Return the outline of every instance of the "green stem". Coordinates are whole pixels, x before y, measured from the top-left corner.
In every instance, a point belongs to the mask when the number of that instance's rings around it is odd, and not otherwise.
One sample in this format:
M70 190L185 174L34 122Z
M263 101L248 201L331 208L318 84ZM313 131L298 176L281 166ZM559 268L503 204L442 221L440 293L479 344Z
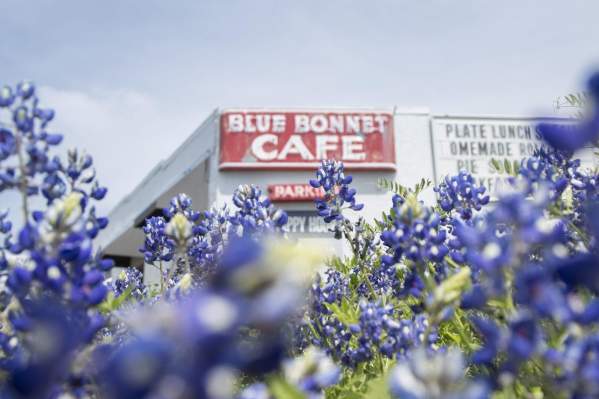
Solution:
M19 171L19 190L21 194L22 201L23 223L27 224L29 212L27 191L28 185L26 174L24 158L22 151L22 135L16 131L15 137L16 149L18 161Z
M164 292L164 284L163 265L163 261L161 260L159 264L160 278L160 291L162 295Z

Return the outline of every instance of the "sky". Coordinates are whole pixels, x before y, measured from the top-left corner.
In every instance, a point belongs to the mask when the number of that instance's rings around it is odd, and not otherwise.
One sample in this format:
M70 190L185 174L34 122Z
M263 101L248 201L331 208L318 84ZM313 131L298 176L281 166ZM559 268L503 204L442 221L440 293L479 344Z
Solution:
M498 2L483 0L213 0L114 0L92 1L70 0L0 0L0 84L12 84L27 78L37 83L42 103L57 110L54 129L65 134L65 147L79 147L94 155L97 172L110 191L101 209L107 212L141 180L159 160L168 157L217 106L309 106L426 107L436 114L499 115L525 116L554 113L553 104L558 97L581 89L589 73L599 66L599 2L591 0L506 0ZM13 203L8 196L1 202Z

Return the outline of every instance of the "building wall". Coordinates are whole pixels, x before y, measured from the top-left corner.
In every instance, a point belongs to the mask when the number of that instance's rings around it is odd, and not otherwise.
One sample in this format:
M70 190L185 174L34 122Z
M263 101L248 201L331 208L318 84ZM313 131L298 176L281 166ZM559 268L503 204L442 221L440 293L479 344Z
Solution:
M368 222L380 217L382 211L390 208L392 194L378 186L378 178L385 178L411 187L424 178L434 181L434 170L432 162L432 149L429 130L430 114L425 110L407 110L405 111L396 111L394 116L395 134L396 171L348 171L353 177L352 187L357 190L356 201L366 205L359 213L351 211L346 213L351 220L362 215ZM211 158L210 191L213 195L213 202L220 204L229 203L236 188L242 184L255 184L265 191L269 184L303 184L315 177L316 170L219 170L219 160L217 155ZM274 203L286 211L311 211L315 209L313 200L312 201L294 202ZM328 238L320 236L312 238L326 241L326 245L341 250L344 246L330 234ZM432 189L423 194L423 199L431 201L435 198ZM219 144L218 140L215 154L219 154ZM347 247L342 250L347 253Z
M219 170L220 115L227 110L216 110L179 149L166 160L160 163L110 214L111 226L100 237L100 243L105 249L104 254L131 258L131 264L137 264L141 260L138 248L143 244L143 233L135 226L153 212L166 206L171 198L181 192L188 194L193 200L194 208L200 210L208 209L212 205L220 206L230 202L234 191L240 184L255 184L262 188L265 195L269 184L303 184L315 176L315 170ZM371 222L391 206L391 193L378 187L377 180L382 177L412 187L423 178L437 184L444 175L456 173L462 164L476 163L481 171L479 178L487 178L490 173L488 166L489 156L453 154L447 149L459 143L477 146L481 143L488 146L509 142L517 149L523 142L520 138L514 139L496 138L489 134L480 136L480 132L516 126L529 126L533 130L536 122L530 118L433 116L427 109L393 109L394 137L396 171L373 171L359 170L348 172L353 175L357 201L366 205L361 213L347 212L350 219L361 215ZM306 241L326 241L326 245L341 253L346 251L340 242L325 234L305 234L297 236ZM314 211L314 202L287 202L274 204L290 212ZM426 203L433 203L435 196L430 188L423 193L422 198ZM455 124L455 129L460 130L459 137L452 137L447 132L447 123ZM154 270L146 265L146 275L149 280L154 280L158 277ZM538 138L533 137L526 142L539 143ZM325 109L317 112L341 111ZM517 152L512 159L520 159Z

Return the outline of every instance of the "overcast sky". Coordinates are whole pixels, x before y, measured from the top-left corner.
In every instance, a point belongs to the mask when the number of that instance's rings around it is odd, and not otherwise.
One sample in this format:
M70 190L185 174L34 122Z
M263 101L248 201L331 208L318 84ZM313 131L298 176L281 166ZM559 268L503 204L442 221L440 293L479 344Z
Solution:
M55 127L66 135L65 145L85 148L95 156L99 176L111 188L104 207L109 209L143 178L159 160L168 156L216 106L424 106L436 113L530 115L551 111L555 97L580 89L588 72L599 65L599 1L563 1L385 0L188 0L114 0L92 1L70 0L0 0L0 84L31 78L41 87L42 102L57 109Z

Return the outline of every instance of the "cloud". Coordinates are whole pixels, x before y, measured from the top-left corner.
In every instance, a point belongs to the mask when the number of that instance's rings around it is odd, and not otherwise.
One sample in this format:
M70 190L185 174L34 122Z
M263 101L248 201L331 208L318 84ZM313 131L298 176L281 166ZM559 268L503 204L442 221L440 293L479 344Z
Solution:
M54 87L45 86L40 88L40 96L42 103L55 109L57 116L51 126L55 130L65 135L62 152L74 147L85 151L93 156L100 183L109 187L109 194L98 208L106 213L139 182L159 160L168 156L183 140L191 131L189 127L202 122L185 116L184 110L178 115L176 111L163 109L156 98L142 92L126 89L97 89L88 92L58 89Z

